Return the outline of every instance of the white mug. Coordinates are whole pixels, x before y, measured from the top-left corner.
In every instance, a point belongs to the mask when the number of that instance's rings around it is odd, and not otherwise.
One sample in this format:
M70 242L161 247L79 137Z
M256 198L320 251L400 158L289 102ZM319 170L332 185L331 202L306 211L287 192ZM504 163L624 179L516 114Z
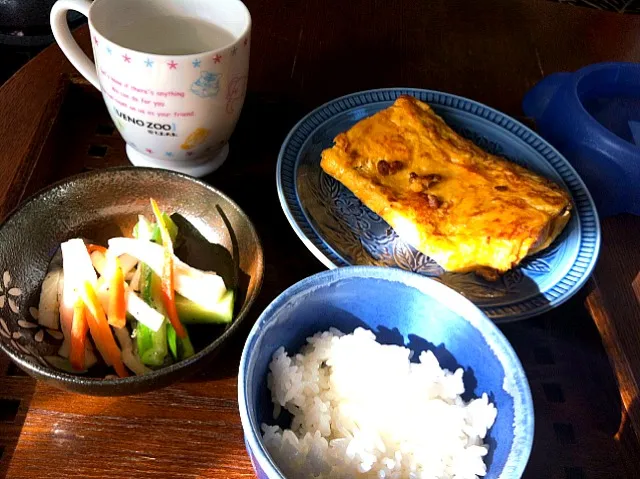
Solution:
M249 48L251 20L248 10L241 0L85 0L58 0L51 12L51 27L56 40L70 61L85 78L101 91L112 119L125 141L128 158L135 166L150 166L178 171L194 176L203 176L217 169L225 160L229 151L228 140L236 125L245 98L249 64ZM95 64L84 54L71 35L66 18L67 10L75 10L88 17Z

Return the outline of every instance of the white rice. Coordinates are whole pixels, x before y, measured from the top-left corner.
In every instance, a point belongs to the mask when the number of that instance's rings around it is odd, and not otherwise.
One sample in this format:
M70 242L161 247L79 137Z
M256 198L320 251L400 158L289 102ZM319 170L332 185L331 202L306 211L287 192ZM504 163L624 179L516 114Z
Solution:
M294 416L289 429L262 424L264 443L275 462L287 478L385 478L474 479L487 473L483 459L489 448L483 441L497 414L497 410L485 395L466 404L459 396L464 393L463 369L452 372L441 368L432 351L420 353L419 363L410 363L412 352L405 347L378 344L372 331L359 328L347 336L335 329L317 334L310 338L300 353L290 357L282 347L276 351L270 364L268 383L274 405L274 418L278 417L283 407Z

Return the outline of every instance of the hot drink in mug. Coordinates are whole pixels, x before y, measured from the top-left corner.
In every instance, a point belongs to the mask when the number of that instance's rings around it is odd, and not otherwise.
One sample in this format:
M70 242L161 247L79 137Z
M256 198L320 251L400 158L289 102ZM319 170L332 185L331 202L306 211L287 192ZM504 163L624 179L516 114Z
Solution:
M245 98L249 61L251 18L246 6L238 0L58 0L51 12L52 31L60 47L75 67L102 93L111 117L126 143L127 156L134 165L165 168L197 176L208 174L220 166L229 153L228 140L235 127ZM71 35L66 20L67 10L76 10L88 16L95 64L80 50Z

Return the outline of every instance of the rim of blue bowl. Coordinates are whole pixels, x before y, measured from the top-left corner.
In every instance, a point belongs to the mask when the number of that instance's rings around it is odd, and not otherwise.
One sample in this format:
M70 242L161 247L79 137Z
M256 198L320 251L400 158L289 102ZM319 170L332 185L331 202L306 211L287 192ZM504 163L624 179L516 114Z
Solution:
M375 266L348 266L318 273L301 280L288 288L272 301L262 313L250 331L243 349L240 363L238 379L238 404L246 443L269 478L286 478L271 457L263 443L255 413L248 403L247 389L251 382L247 373L250 367L254 366L254 347L264 327L276 313L294 299L307 294L312 290L350 278L375 279L401 283L436 298L467 321L481 333L490 348L502 364L510 366L512 373L510 382L506 376L502 387L514 399L514 414L522 418L518 425L514 420L514 437L513 444L501 473L496 479L520 478L525 469L532 449L534 433L534 410L532 397L527 378L521 363L509 341L493 322L476 306L469 300L451 288L431 278L400 269Z
M163 368L155 370L143 375L133 375L123 378L107 379L81 376L36 363L28 361L0 342L0 350L6 354L23 369L37 373L41 378L66 383L93 387L101 394L115 386L124 387L138 383L145 382L151 383L163 377L181 370L187 370L193 365L199 363L219 348L226 341L236 333L255 301L261 290L264 274L264 254L261 240L251 220L235 201L220 190L198 179L182 173L164 169L148 167L122 166L118 166L79 173L55 182L38 190L23 202L14 208L0 224L0 229L6 223L18 215L27 204L37 201L55 189L63 187L71 182L84 180L91 177L112 174L122 171L153 175L175 177L195 184L217 195L242 214L248 221L260 254L260 272L257 282L255 292L238 313L229 327L208 345L193 356Z

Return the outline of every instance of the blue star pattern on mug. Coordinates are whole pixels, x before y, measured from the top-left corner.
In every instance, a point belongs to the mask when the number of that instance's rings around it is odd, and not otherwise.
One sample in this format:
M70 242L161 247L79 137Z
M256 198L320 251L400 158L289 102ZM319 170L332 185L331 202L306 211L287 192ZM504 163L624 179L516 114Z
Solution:
M199 59L197 59L193 61L192 64L194 68L200 68L201 62L201 60Z
M146 58L148 59L144 62L147 67L152 67L154 63L154 61L149 58Z

